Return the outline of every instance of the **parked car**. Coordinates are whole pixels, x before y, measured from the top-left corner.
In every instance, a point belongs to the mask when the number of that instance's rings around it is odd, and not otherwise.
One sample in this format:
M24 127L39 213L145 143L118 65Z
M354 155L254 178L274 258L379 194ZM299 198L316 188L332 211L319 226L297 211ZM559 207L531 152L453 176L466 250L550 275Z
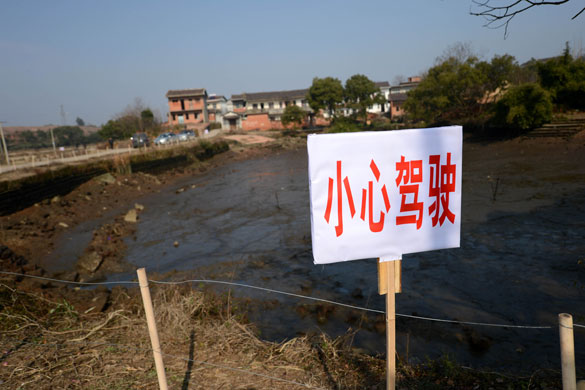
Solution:
M135 148L143 147L143 146L147 147L150 146L150 142L148 137L147 134L143 133L135 133L131 138L132 146Z
M173 133L169 132L161 134L154 140L155 145L164 145L174 143L178 141L178 137Z
M180 141L187 141L192 139L196 137L196 136L193 130L182 130L178 135L179 142Z

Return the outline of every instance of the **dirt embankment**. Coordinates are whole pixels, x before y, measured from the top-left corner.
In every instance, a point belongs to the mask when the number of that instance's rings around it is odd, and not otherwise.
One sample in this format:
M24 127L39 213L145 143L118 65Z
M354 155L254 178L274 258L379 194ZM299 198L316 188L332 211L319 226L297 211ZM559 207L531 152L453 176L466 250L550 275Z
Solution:
M67 388L76 389L157 388L157 381L140 299L135 288L74 289L55 282L0 275L0 384L5 388L40 389ZM384 357L365 356L352 348L353 332L338 340L331 340L324 336L295 338L279 345L262 341L252 325L246 324L245 314L246 302L192 289L153 285L156 313L170 388L290 389L295 388L356 389L385 389ZM85 250L86 262L58 276L71 280L94 280L102 272L123 267L124 249L123 237L134 234L134 217L140 218L141 206L135 204L134 199L143 194L156 191L185 175L192 175L232 161L263 155L289 147L304 147L303 139L285 138L273 143L245 148L237 145L207 162L156 175L142 174L108 175L89 180L67 195L46 200L19 212L0 218L0 270L43 276L46 272L38 265L52 248L62 232L85 221L111 214L111 218L95 230L91 243ZM542 371L524 379L463 369L446 358L414 367L399 360L398 378L399 388L450 389L506 388L511 389L550 389L559 387L559 372ZM585 144L581 139L573 144L511 141L499 145L504 150L522 150L526 153L563 153L574 162ZM477 152L492 156L498 145L478 145Z

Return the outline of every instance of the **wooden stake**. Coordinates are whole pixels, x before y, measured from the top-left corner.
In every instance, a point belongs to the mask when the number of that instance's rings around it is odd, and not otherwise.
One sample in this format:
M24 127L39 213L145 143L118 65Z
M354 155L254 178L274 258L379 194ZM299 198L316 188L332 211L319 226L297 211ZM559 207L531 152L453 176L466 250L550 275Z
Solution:
M387 352L387 390L395 390L396 382L396 346L395 342L396 338L395 333L395 294L401 291L401 260L382 262L378 259L378 277L379 291L380 295L386 294L386 330Z
M561 353L562 375L562 380L563 390L576 390L577 387L576 382L575 360L574 353L573 319L571 315L566 313L561 313L559 316L559 323L560 341Z
M137 271L141 293L144 305L148 328L151 341L160 390L168 390L166 377L157 330L151 298L145 268L139 268Z

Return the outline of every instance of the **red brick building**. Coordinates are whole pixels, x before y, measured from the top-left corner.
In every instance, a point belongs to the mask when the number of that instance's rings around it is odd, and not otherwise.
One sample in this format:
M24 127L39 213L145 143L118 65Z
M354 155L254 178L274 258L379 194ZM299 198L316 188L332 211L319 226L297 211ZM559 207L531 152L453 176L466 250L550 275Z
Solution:
M210 120L208 119L207 100L207 93L205 88L199 89L169 90L166 95L169 107L168 122L169 126L179 125L189 129L194 129L200 127L195 124L206 123Z

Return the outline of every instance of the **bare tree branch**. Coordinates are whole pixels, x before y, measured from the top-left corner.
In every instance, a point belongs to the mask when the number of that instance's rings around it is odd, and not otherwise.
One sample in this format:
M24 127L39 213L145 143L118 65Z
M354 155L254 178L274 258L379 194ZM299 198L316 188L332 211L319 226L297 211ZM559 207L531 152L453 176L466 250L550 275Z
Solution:
M486 21L485 27L497 29L498 28L504 27L504 36L507 37L508 31L508 26L511 20L517 15L535 7L546 5L561 5L569 2L571 0L558 0L554 1L536 0L510 0L502 5L496 5L494 0L472 0L472 1L478 9L477 11L470 10L471 15L484 17ZM574 19L585 11L585 7L571 18Z

